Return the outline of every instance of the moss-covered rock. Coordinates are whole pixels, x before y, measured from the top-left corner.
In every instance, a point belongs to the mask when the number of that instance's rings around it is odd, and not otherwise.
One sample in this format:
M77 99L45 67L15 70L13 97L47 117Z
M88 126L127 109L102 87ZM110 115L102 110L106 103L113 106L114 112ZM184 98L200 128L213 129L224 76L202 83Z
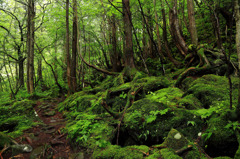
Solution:
M84 111L89 108L91 107L91 102L92 100L96 100L98 98L95 95L87 94L86 95L84 91L80 91L82 92L78 92L70 96L63 102L58 105L58 107L60 111L67 110L67 111L70 110L76 110L80 112Z
M163 89L163 92L160 90L148 95L144 98L133 103L133 104L128 110L124 117L124 121L126 129L130 132L129 136L142 144L158 144L162 142L164 137L166 137L168 133L171 128L175 128L182 132L186 136L190 138L196 138L198 133L201 131L204 124L200 117L187 110L183 108L179 108L175 107L179 92L179 98L182 94L181 90L174 88L166 88L167 92ZM173 92L177 92L175 97ZM163 94L163 96L159 96L159 94ZM169 96L167 95L169 92Z
M187 146L188 146L189 142L180 132L175 129L171 129L171 131L169 132L167 137L162 144L162 145L172 149L175 150L175 151Z
M165 148L160 150L161 156L163 159L171 159L169 158L174 159L181 159L183 158L175 154L173 150L168 148Z
M212 105L218 102L219 101L227 100L229 98L228 95L229 92L228 87L228 82L226 78L221 76L213 75L205 75L192 82L187 91L183 96L190 95L188 94L192 94L197 98L198 98L205 108L209 108L211 104Z
M205 144L207 145L206 151L210 156L214 157L221 156L225 156L234 157L234 155L236 152L238 148L238 145L237 138L232 129L228 128L226 128L226 126L228 123L228 121L224 117L214 114L208 121L208 127L207 134L210 134L209 136L211 136L207 140ZM208 135L206 135L207 138Z
M171 84L168 78L164 77L159 77L149 76L151 77L142 78L138 80L136 80L136 83L142 83L143 85L143 89L147 95L148 92L153 92L163 88L166 88L171 85Z
M129 146L122 148L119 146L115 145L111 145L102 150L98 149L99 150L94 151L92 158L101 159L107 159L111 158L118 159L143 159L146 153L148 153L149 149L149 147L143 145L141 146Z

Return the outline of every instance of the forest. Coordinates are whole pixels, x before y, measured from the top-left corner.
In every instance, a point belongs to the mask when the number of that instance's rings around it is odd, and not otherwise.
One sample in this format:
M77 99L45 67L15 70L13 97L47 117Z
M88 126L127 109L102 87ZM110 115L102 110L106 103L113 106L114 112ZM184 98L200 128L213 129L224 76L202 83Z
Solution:
M112 159L213 159L240 159L240 15L239 0L0 0L0 159L7 159Z

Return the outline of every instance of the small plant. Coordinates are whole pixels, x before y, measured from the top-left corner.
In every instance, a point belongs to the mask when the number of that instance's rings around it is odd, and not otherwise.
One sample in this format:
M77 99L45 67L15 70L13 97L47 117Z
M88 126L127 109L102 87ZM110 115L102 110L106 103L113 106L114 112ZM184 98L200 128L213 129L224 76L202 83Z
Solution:
M123 92L122 92L119 97L123 99L125 99L127 96L127 94Z
M237 121L234 122L230 121L229 122L224 128L228 129L232 129L234 132L236 130L240 130L240 123Z
M187 124L188 127L190 125L195 126L196 125L195 121L188 121Z
M166 108L166 109L154 111L151 111L149 116L147 116L146 121L146 123L151 123L156 120L158 114L163 115L165 115L169 110L169 108Z

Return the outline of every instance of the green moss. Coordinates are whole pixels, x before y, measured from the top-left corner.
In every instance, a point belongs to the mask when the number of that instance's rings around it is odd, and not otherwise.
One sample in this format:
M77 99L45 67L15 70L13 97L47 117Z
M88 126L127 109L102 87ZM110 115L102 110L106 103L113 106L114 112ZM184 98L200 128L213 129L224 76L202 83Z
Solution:
M164 149L162 149L160 150L161 156L163 159L171 159L169 158L174 159L181 159L183 158L175 154L173 150L166 148Z
M180 132L175 129L171 129L171 131L169 132L167 137L162 144L162 145L172 149L174 150L178 150L188 145L189 142Z
M91 102L92 100L96 100L97 98L97 96L93 95L89 94L91 95L86 95L85 92L81 91L82 92L78 92L70 96L63 102L58 105L59 110L61 111L65 110L69 111L70 110L76 110L80 112L84 111L89 108L91 107Z
M149 150L149 147L143 145L141 146L129 146L122 148L119 146L115 145L111 145L102 150L98 150L94 151L93 156L91 157L98 159L107 159L111 158L118 159L143 159L144 157L144 151L146 154Z
M156 159L161 158L160 150L156 149L155 149L151 151L149 156L145 158L148 159Z
M165 77L156 77L152 76L150 77L143 78L135 81L137 82L135 83L142 83L143 85L143 89L147 95L148 92L153 92L160 89L165 88L166 88L171 85L170 81Z
M170 88L164 88L157 91L153 93L149 93L151 94L146 96L146 97L151 100L156 102L163 103L169 106L173 106L176 107L177 105L178 100L182 98L180 97L184 94L183 93L180 89L172 87L168 87Z
M205 144L209 146L206 148L210 150L213 149L221 154L225 154L226 156L230 156L236 152L237 150L236 144L237 145L237 139L232 129L227 128L225 127L228 123L228 121L223 117L215 114L207 121L208 125L208 129L207 132L208 134L211 133L210 137L207 140ZM204 136L207 137L207 136L208 135Z
M113 86L116 87L125 83L124 80L124 78L123 73L121 73L116 77L114 78L113 82Z
M221 76L211 75L206 75L200 78L191 83L190 87L185 94L185 95L189 94L193 94L194 96L200 100L204 107L208 108L211 105L219 101L228 100L228 96L227 95L229 91L228 88L228 82L226 78Z
M12 143L12 141L10 137L4 133L2 132L0 132L0 147L2 150L5 145L8 146L10 146Z
M201 102L193 95L191 94L186 96L185 95L182 99L181 97L177 102L177 106L178 104L181 108L182 106L185 107L186 109L190 109L190 110L194 109L198 109L202 107L202 106Z
M217 157L213 159L233 159L230 157L225 156L223 157Z

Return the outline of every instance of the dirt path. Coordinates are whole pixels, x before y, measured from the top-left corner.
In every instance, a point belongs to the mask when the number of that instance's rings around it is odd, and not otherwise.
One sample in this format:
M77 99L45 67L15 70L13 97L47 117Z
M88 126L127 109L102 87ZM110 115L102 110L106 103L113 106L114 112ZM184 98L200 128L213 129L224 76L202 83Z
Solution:
M36 126L24 132L24 135L15 140L20 144L29 144L33 148L32 152L28 153L23 153L15 155L13 154L14 158L25 159L73 159L77 158L78 159L83 159L88 157L84 157L84 153L76 153L81 150L74 149L70 144L70 142L67 138L67 134L62 133L61 129L65 127L67 121L64 119L62 114L58 112L56 108L58 103L63 100L57 98L50 101L45 101L43 102L37 101L36 105L34 108L36 112L39 117L43 122L43 124L39 124ZM11 158L12 153L7 153L3 158Z

